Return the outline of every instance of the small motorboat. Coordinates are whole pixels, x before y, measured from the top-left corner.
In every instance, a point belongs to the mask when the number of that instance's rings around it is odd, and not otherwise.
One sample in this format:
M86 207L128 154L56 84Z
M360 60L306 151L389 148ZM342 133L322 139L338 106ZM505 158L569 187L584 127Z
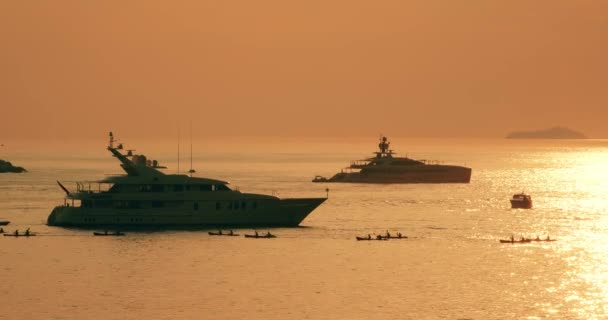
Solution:
M110 232L104 231L106 232L93 232L93 235L96 236L124 236L125 234L125 233L117 231L115 232Z
M510 200L512 208L528 209L532 208L532 201L531 196L523 192L518 194L514 194L511 200Z
M268 232L269 233L263 234L261 235L256 233L256 234L251 235L249 234L245 234L245 237L248 238L276 238L276 236Z
M11 221L5 220L0 220L0 226L8 225L10 222Z
M222 232L224 231L220 230L217 232L208 232L209 235L214 236L239 236L239 234L235 233L231 230L227 232Z

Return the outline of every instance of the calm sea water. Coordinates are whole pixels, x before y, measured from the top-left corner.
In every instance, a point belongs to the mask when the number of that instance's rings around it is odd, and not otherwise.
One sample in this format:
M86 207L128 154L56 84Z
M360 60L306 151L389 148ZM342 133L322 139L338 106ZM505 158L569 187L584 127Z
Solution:
M375 143L298 148L269 147L195 151L194 162L200 176L229 180L243 192L273 193L281 197L325 196L325 186L330 188L329 199L303 222L301 229L272 229L278 239L248 239L240 237L209 237L205 230L191 231L133 232L122 238L95 238L87 231L45 226L45 219L55 205L62 203L64 194L54 181L59 180L74 190L74 181L96 180L107 174L120 172L117 161L104 150L103 142L92 152L4 151L3 157L30 170L27 174L0 174L0 218L13 221L5 230L30 228L41 236L30 238L0 237L0 318L61 319L291 319L512 319L598 319L608 317L608 141L507 141L438 140L394 141L396 149L412 157L439 160L452 164L466 164L474 169L471 184L439 185L394 185L314 184L309 182L315 174L330 175L354 160L366 157L375 147ZM513 235L556 237L557 242L519 245L500 244L498 240ZM386 232L403 232L410 239L375 242L356 242L354 236ZM508 200L512 194L524 190L533 195L533 210L511 210ZM171 151L160 153L150 147L145 152L176 169Z

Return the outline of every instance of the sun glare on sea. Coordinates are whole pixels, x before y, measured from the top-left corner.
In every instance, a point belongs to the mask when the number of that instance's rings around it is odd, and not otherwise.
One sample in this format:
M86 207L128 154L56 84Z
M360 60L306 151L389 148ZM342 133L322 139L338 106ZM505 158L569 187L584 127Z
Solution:
M608 310L608 252L608 150L601 149L589 151L566 153L562 153L557 157L553 157L553 167L547 180L553 184L546 189L556 193L549 198L554 212L562 212L554 217L560 219L561 231L564 238L559 247L571 269L565 274L562 285L569 287L568 293L564 300L566 304L576 305L573 310L580 314L582 318L593 318L593 314L605 314Z
M553 158L553 167L546 178L546 182L553 185L546 189L557 191L559 196L559 208L586 213L602 213L608 209L608 171L608 150L602 151L573 152L565 155L561 152L559 156Z

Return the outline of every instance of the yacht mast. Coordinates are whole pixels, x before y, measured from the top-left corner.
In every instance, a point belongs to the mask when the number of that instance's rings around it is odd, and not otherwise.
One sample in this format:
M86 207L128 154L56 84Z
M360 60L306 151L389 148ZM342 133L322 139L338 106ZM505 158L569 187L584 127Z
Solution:
M192 122L190 122L190 170L187 172L191 175L189 176L192 177L193 173L197 172L193 169L192 149Z

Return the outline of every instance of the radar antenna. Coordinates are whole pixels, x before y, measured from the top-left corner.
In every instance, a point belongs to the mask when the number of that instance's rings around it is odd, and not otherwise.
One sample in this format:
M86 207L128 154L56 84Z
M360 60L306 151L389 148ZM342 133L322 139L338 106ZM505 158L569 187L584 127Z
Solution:
M113 132L109 132L109 148L114 149L114 148L114 143L118 142L114 137ZM123 145L124 144L120 143L116 146L115 150L119 150L123 149Z
M379 147L381 154L390 153L389 146L390 146L390 142L388 140L386 136L382 136L380 140Z

